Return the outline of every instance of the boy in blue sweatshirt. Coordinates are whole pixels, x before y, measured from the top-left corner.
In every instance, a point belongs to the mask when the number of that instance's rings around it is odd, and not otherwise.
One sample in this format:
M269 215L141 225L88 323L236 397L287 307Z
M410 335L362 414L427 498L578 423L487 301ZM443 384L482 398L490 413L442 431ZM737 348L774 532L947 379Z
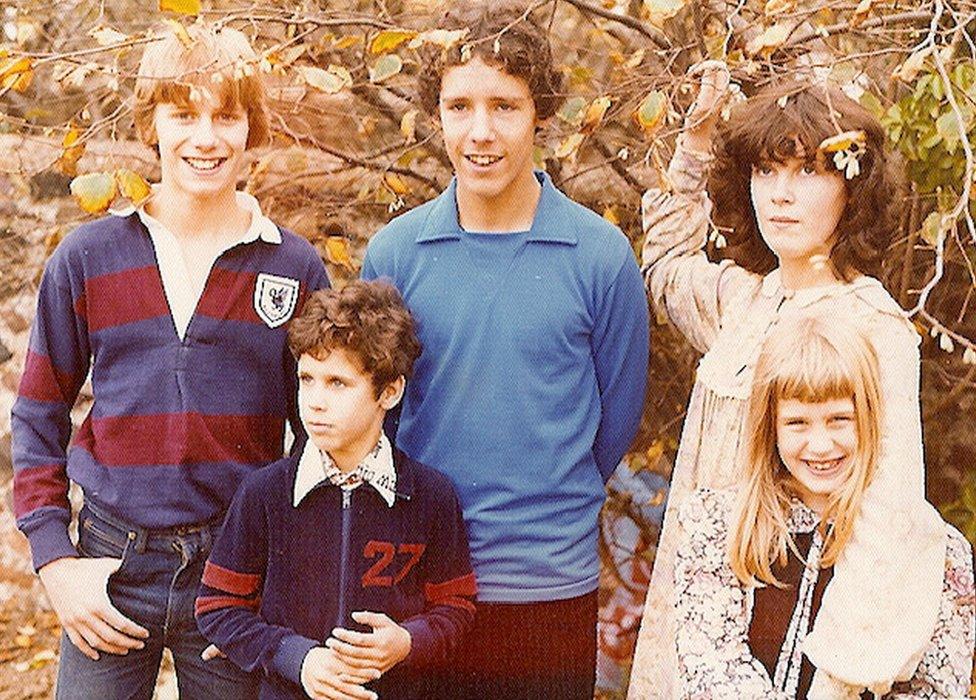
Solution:
M289 345L298 362L300 415L309 439L303 451L247 476L237 494L206 566L195 610L200 628L211 641L244 670L264 669L260 698L348 697L353 698L427 698L424 669L445 665L474 617L475 584L459 502L448 479L393 448L381 430L386 412L398 403L421 349L411 317L394 288L384 283L354 281L341 290L314 293L289 328Z
M532 169L536 128L558 109L561 79L544 31L525 16L525 6L512 10L487 2L469 14L449 15L441 28L466 32L463 41L449 49L432 51L419 74L421 103L438 121L455 177L442 195L394 220L370 240L361 276L390 278L418 320L424 350L406 394L396 444L412 457L443 471L453 481L463 506L479 590L475 625L463 644L445 693L449 698L592 699L595 674L598 570L597 517L605 498L604 486L635 434L643 404L648 354L648 308L640 274L628 239L605 219L561 194L547 174Z

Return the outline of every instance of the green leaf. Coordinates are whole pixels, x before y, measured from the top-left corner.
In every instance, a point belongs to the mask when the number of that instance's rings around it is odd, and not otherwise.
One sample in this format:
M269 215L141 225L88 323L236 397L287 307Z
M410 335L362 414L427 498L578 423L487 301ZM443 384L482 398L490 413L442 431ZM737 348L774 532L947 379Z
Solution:
M939 117L936 121L936 131L944 141L947 149L950 153L954 153L960 139L959 130L959 122L954 111L949 111Z
M379 83L399 73L403 67L402 59L396 54L386 54L377 60L369 69L369 80L373 83Z
M940 227L942 220L942 214L937 211L930 213L923 222L920 232L921 237L930 245L934 247L937 245Z
M884 108L877 96L869 92L864 92L861 96L859 101L861 105L875 116L876 118L881 119L885 112Z
M586 98L579 96L573 96L564 101L556 115L559 119L574 126L579 126L583 118L584 110L588 103Z

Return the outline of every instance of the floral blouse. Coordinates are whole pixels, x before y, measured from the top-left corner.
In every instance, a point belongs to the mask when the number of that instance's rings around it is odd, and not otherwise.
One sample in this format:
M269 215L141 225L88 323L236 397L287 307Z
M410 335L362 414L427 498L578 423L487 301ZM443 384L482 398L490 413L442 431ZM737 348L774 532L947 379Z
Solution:
M710 225L705 182L711 157L678 147L668 169L671 191L647 190L642 203L644 232L643 265L646 282L659 316L666 316L703 355L699 363L672 475L668 503L636 649L628 697L632 700L672 697L675 674L673 600L674 553L678 537L676 515L683 500L697 487L726 488L736 483L739 472L738 460L753 372L764 339L781 319L801 313L843 317L867 334L878 354L884 410L878 474L867 494L849 549L866 555L839 562L806 650L819 667L846 681L887 690L886 683L913 668L935 625L945 549L941 520L935 510L911 506L925 492L919 404L919 337L907 316L876 279L862 275L851 282L793 291L783 287L777 270L764 277L749 272L730 261L710 262L703 251ZM864 640L844 634L838 620L852 621L882 648L873 664L853 663ZM864 608L857 603L869 596L887 602L886 608ZM885 552L884 558L864 553Z
M800 645L818 611L811 604L813 587L828 569L818 568L821 541L816 514L799 501L795 501L787 526L793 535L814 533L806 567L800 580L783 581L797 591L797 599L773 675L754 655L749 643L750 621L755 613L756 589L742 585L728 565L728 540L735 495L733 490L715 491L704 489L693 493L680 508L679 523L683 534L675 559L675 600L677 627L676 645L681 698L773 698L797 698ZM976 609L972 549L964 537L954 528L943 523L946 550L937 623L912 679L897 683L884 698L913 698L964 697L968 693L976 633ZM866 599L862 604L870 608L875 601Z

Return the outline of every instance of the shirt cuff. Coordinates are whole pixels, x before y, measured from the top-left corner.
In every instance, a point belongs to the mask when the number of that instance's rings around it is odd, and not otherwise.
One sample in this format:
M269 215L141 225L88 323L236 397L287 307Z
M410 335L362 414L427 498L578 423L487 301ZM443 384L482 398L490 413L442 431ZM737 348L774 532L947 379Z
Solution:
M68 536L67 525L61 518L49 518L28 533L28 538L30 545L34 570L38 571L47 564L58 559L69 557L75 558L80 555Z
M428 623L419 617L401 622L400 626L407 630L411 638L411 650L401 663L405 667L422 667L431 665L434 660L434 643L433 634Z
M321 645L317 641L295 634L282 639L272 660L273 670L279 675L296 684L301 686L301 672L303 661L310 650Z

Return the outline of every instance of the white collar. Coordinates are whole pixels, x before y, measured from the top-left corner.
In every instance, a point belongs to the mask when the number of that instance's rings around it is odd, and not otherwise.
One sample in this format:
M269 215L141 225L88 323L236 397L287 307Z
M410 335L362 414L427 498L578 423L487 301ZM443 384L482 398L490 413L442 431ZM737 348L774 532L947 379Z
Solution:
M264 215L258 202L251 194L240 191L235 191L236 204L243 209L251 213L251 219L249 227L235 243L249 243L259 239L267 243L280 244L282 240L280 230L268 217ZM149 231L154 233L163 230L167 230L161 222L150 215L145 209L146 205L158 192L158 184L152 186L152 193L137 207L131 204L120 208L111 210L112 214L125 217L135 212Z
M364 474L363 481L373 487L391 508L394 504L396 493L396 472L394 467L392 446L386 436L382 432L376 448L366 455L358 467ZM327 468L333 464L331 457L326 453L320 452L310 439L306 443L299 461L295 479L292 505L297 508L307 494L324 481L328 481Z

